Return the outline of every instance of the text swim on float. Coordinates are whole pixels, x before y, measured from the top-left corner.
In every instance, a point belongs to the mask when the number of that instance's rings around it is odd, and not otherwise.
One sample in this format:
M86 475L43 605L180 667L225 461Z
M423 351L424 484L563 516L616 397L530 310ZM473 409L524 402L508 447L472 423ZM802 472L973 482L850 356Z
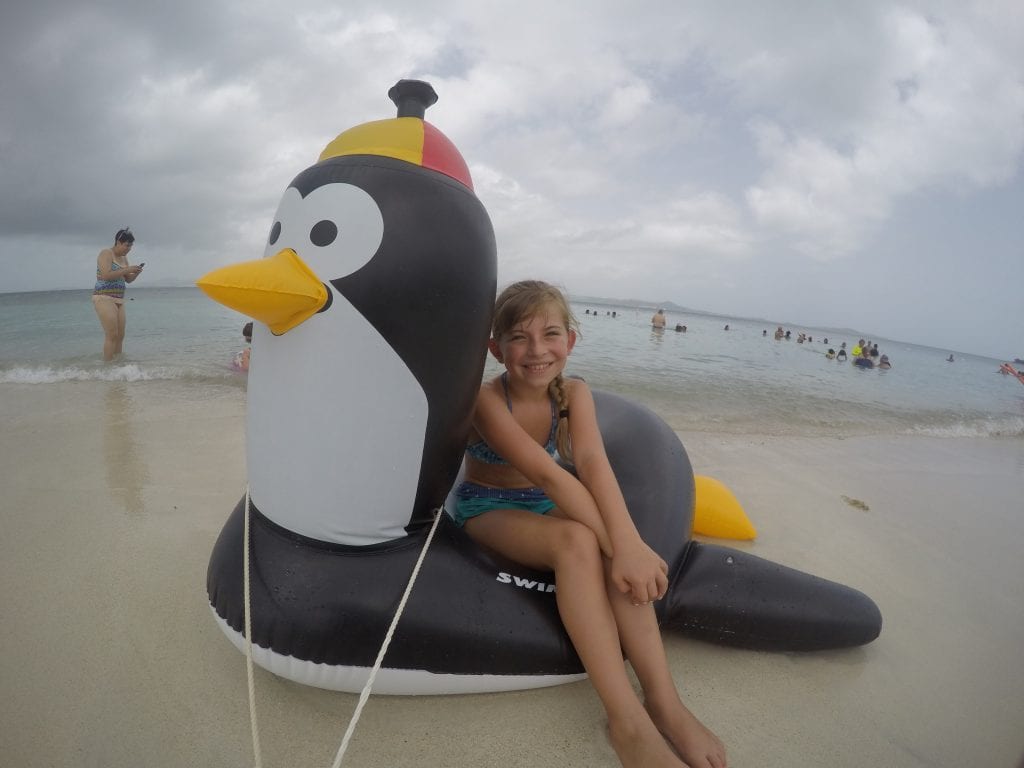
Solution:
M554 592L557 586L553 583L549 584L541 581L531 580L504 572L499 572L496 578L498 582L506 584L513 584L518 587L523 589L534 590L544 593Z

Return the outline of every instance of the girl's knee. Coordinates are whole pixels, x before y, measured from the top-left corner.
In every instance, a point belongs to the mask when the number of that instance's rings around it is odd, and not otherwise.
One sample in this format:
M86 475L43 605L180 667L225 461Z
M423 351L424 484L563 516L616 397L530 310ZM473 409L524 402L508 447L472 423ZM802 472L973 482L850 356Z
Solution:
M600 561L601 556L600 547L595 532L584 524L567 519L559 528L557 547L558 556L575 563L594 561Z

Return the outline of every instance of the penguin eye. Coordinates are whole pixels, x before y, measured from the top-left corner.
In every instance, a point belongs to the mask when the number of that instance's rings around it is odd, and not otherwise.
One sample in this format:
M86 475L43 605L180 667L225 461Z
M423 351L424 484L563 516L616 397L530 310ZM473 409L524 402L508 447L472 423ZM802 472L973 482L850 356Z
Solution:
M381 209L370 194L357 186L342 182L329 182L313 189L304 197L294 186L285 190L273 219L271 238L264 251L264 257L270 257L284 248L292 248L311 270L327 282L353 273L371 260L383 241L384 223Z
M311 228L310 235L310 242L314 245L320 247L324 247L329 245L335 241L338 235L338 226L332 221L324 219L320 221Z

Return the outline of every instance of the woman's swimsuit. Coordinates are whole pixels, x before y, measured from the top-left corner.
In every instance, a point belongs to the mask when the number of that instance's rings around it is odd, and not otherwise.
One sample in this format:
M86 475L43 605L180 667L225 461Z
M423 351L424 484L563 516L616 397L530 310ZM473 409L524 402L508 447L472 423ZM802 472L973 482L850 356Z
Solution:
M540 488L497 488L466 481L460 484L456 492L456 505L454 511L449 510L449 514L460 528L469 519L494 509L522 509L539 514L545 514L556 506ZM477 461L488 464L509 464L506 460L495 452L483 439L467 446L466 453ZM553 458L557 451L555 438L558 422L558 408L553 398L551 402L552 421L545 449ZM503 373L501 379L508 409L513 411L507 382L507 373Z
M126 282L124 278L117 278L113 280L100 280L100 269L97 265L97 279L94 290L93 296L105 296L116 299L123 299L126 286ZM111 264L111 272L126 268L124 266L112 261Z

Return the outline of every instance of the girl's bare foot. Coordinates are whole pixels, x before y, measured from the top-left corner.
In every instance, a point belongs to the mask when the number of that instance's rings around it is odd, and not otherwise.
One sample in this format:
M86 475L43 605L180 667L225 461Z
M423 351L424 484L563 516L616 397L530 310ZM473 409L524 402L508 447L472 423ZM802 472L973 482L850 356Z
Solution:
M646 706L653 722L659 730L672 745L689 768L727 768L725 747L715 734L706 728L680 701L661 710L648 702Z
M624 768L685 768L683 764L667 745L661 733L648 716L641 710L642 716L634 719L621 718L615 722L609 721L609 736L611 744Z

